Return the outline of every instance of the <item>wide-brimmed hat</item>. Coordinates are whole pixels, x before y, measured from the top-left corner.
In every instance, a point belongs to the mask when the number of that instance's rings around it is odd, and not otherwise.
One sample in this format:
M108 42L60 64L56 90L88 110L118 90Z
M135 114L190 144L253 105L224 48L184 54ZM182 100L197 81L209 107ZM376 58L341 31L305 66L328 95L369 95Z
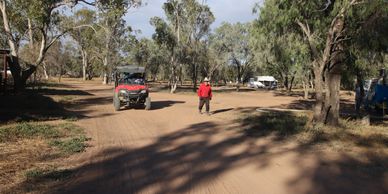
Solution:
M209 82L210 81L206 76L204 79L204 82Z

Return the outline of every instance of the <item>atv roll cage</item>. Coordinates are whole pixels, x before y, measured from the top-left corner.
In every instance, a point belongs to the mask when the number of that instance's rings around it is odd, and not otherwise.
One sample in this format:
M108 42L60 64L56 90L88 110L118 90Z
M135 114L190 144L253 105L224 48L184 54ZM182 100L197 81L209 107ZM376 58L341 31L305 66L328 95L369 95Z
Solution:
M121 66L117 67L114 73L115 87L116 87L120 84L139 85L144 85L145 83L145 69L144 67L124 66Z

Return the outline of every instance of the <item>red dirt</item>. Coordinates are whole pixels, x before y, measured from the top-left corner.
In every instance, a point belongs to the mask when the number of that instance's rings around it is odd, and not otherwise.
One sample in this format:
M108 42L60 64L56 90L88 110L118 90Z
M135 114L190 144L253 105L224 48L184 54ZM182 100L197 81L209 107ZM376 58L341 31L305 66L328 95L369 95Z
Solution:
M155 92L150 94L153 108L149 111L138 109L128 109L117 112L114 111L112 100L113 90L111 86L103 86L95 84L79 84L73 83L72 87L92 94L77 100L79 105L71 110L85 115L76 123L86 129L92 144L85 153L73 156L66 162L72 165L75 174L72 179L51 192L58 193L264 193L268 194L295 193L383 193L387 191L388 174L384 171L376 174L376 178L372 179L368 176L353 171L347 164L351 163L362 165L340 153L303 149L296 143L289 143L274 140L272 136L258 138L248 137L241 132L239 124L236 120L244 113L252 112L256 107L276 107L285 108L289 105L299 101L298 97L278 96L272 92L258 91L239 93L215 93L210 107L214 114L210 116L198 114L197 106L198 100L195 94L170 94L166 92Z

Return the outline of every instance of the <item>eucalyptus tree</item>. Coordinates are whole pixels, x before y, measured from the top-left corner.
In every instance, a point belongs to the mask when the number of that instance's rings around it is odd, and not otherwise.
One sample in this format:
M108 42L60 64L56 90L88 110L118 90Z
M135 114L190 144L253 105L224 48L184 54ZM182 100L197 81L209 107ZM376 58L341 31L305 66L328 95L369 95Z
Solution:
M383 0L369 0L365 1L357 0L331 1L326 0L316 1L297 1L267 0L264 4L260 11L259 22L264 21L261 25L267 25L275 29L276 33L274 35L278 37L290 32L295 32L303 35L305 42L309 47L313 70L316 95L316 103L314 109L314 119L315 121L333 125L338 125L339 113L339 96L341 76L343 69L346 65L350 56L349 49L352 40L358 37L357 32L362 29L365 22L380 21L384 21L384 18L376 17L376 13L387 13L387 2ZM369 28L368 30L371 34L376 32L374 28Z
M161 68L169 63L169 53L166 49L164 45L157 44L155 40L151 39L145 38L138 40L134 38L131 43L127 44L124 50L128 56L126 60L129 63L133 63L139 66L143 66L150 77L154 81L158 79L158 75L160 72Z
M65 34L74 29L80 28L83 26L74 26L63 30L60 25L60 8L66 6L72 7L81 2L89 4L86 0L56 0L52 1L40 0L29 1L17 0L0 0L0 9L2 18L2 22L7 39L8 46L11 50L10 63L10 67L14 81L15 90L23 89L28 78L35 72L37 68L43 62L49 48ZM36 57L33 63L20 64L19 59L19 48L22 42L28 40L32 46L34 41L39 42Z
M104 33L104 36L102 40L104 42L103 61L104 70L103 77L104 78L103 83L106 84L108 83L108 74L111 67L110 66L114 58L111 53L118 52L117 47L119 46L118 42L119 42L118 38L124 33L125 25L125 21L123 17L128 11L129 9L134 8L141 6L142 2L141 0L106 0L104 1L96 1L96 4L100 25L99 25L102 29Z
M232 67L235 69L235 79L237 83L237 92L239 89L241 83L246 76L246 75L252 67L254 63L253 64L254 55L251 48L250 39L250 30L251 24L249 23L244 24L240 23L232 24L224 23L216 29L214 34L211 40L213 45L213 49L215 49L223 63Z
M183 6L183 11L186 22L183 25L182 31L183 31L183 42L182 46L184 51L186 51L186 57L185 62L188 66L188 71L192 75L190 76L193 83L193 90L196 91L197 87L198 74L199 74L208 61L208 59L206 58L208 50L206 44L209 42L205 41L208 39L210 32L210 25L214 22L215 18L209 7L202 2L202 4L195 0L186 0L182 2Z
M251 31L251 40L252 48L255 53L255 63L261 66L264 71L261 73L268 73L275 76L282 82L285 89L290 93L295 82L309 83L310 82L304 78L308 78L311 71L308 64L311 63L307 45L303 43L303 37L297 33L291 32L286 32L283 34L277 34L276 28L274 28L270 25L264 25L264 23L271 22L262 20L254 23L254 26ZM308 97L308 88L304 86L305 90L305 97Z
M155 28L155 32L152 37L155 42L161 47L166 49L169 53L169 58L170 58L168 67L169 77L170 92L173 93L175 92L177 88L177 84L179 79L178 70L177 50L178 44L177 40L177 36L175 36L174 29L173 29L162 19L158 17L153 17L150 22Z
M92 51L94 46L95 47L99 45L94 43L96 43L97 31L100 28L96 25L97 19L95 11L88 9L84 8L76 11L73 15L66 18L69 26L80 26L78 25L90 26L87 28L83 28L75 29L68 34L77 42L78 46L82 59L82 73L83 81L91 77L87 77L87 71L90 65L90 61L93 55Z
M363 84L362 80L369 77L374 77L378 75L378 70L382 68L388 68L387 60L384 60L388 53L388 36L386 35L388 31L388 6L384 9L376 9L376 12L368 18L363 23L361 28L353 33L354 38L347 42L349 48L350 54L350 58L347 63L346 70L350 72L354 76L349 76L349 80L353 80L356 76L358 84L362 85ZM360 17L360 13L356 12L354 15L355 20ZM361 88L361 92L364 93L362 86ZM351 23L357 25L356 21ZM378 7L378 4L374 5Z
M210 32L210 26L214 21L214 16L210 10L210 8L202 2L202 4L195 0L167 0L163 7L166 17L166 21L160 18L153 18L151 22L156 27L156 33L154 34L154 38L158 44L164 41L172 41L169 43L164 42L164 46L169 48L171 57L170 70L171 74L170 78L171 92L175 92L178 82L183 80L184 70L186 66L186 72L189 74L194 86L194 90L196 91L198 76L204 65L203 57L208 55L203 55L203 49L208 47L203 47Z

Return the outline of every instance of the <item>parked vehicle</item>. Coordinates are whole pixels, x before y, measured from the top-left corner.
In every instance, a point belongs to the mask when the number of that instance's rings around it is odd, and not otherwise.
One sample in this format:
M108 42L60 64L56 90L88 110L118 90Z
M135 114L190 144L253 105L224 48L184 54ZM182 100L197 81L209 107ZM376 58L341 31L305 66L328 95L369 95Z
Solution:
M146 85L145 74L145 67L125 66L118 66L114 72L115 87L114 92L113 102L115 110L118 111L123 106L127 107L131 106L142 105L148 111L151 107L151 99L149 96L149 91Z
M248 87L255 88L261 88L272 89L276 89L277 87L277 80L272 76L257 76L253 78L250 78L248 85Z
M373 108L382 110L387 109L388 109L388 86L386 76L384 72L383 70L383 72L380 76L380 78L376 78L367 80L364 81L364 87L365 95L363 99L365 108L369 109Z

